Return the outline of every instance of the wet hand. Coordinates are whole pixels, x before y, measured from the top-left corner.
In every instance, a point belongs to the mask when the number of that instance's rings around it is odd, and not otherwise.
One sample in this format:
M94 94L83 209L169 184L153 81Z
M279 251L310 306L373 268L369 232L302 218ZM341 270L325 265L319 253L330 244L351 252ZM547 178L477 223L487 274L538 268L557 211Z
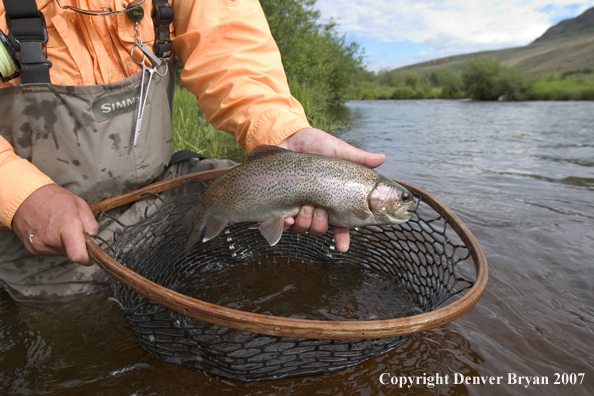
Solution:
M70 260L79 264L89 266L94 264L87 251L83 232L97 234L99 227L88 205L83 199L56 185L48 185L37 190L26 199L17 211L13 219L12 228L30 253L43 256L67 256Z
M348 160L370 168L374 168L382 164L386 157L382 154L374 154L358 149L339 139L321 130L313 128L308 128L299 131L279 144L279 146L293 151L305 153L315 153ZM296 217L285 219L285 230L291 227L293 232L300 234L308 232L312 235L317 236L324 234L328 228L328 219L327 212L322 208L316 208L310 205L304 205ZM348 227L342 227L332 226L337 251L344 252L348 250L350 242Z

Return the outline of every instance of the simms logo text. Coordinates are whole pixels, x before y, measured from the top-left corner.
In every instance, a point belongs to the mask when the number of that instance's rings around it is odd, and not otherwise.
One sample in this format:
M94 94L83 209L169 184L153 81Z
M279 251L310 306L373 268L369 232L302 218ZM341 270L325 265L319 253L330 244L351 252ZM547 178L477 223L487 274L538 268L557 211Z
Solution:
M101 109L104 114L106 114L116 110L125 108L134 105L138 102L139 98L138 94L135 97L120 101L120 102L105 103L101 105Z
M99 123L118 116L135 111L138 107L139 95L139 89L134 89L132 90L123 92L113 95L103 97L95 101L92 106L93 113L97 122ZM149 103L148 98L146 103Z

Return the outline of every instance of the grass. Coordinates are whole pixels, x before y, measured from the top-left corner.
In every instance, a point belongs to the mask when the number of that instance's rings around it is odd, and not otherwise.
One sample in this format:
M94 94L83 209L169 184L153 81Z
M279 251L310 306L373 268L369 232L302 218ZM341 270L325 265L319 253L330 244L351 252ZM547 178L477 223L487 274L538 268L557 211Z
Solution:
M528 93L531 100L594 100L594 80L582 78L578 79L566 79L555 81L536 81Z
M330 114L328 110L329 106L327 102L327 96L323 91L324 88L318 87L310 87L289 79L289 84L292 95L300 102L303 107L311 126L328 132L332 132L344 127L345 123L341 120Z
M246 155L245 150L239 146L235 139L232 135L218 130L208 123L197 103L196 97L188 90L178 85L176 89L174 97L172 126L173 144L174 151L185 149L193 151L206 156L210 158L229 159L239 162L245 161Z
M362 81L351 86L347 94L347 98L351 100L360 100L383 99L391 99L394 92L395 88L390 86L368 81Z
M352 100L374 100L397 99L435 99L444 97L442 93L443 89L440 87L433 87L426 85L421 85L415 89L406 85L402 85L394 87L371 82L361 82L352 87L347 95L347 99Z

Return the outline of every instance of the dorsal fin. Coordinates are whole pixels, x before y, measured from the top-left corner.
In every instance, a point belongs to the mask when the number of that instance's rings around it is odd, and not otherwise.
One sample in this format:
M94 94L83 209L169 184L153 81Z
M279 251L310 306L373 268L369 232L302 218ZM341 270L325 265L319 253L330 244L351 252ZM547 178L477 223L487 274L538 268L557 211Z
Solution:
M249 155L246 161L250 161L284 153L290 151L283 148L277 146L271 145L259 145L252 150Z

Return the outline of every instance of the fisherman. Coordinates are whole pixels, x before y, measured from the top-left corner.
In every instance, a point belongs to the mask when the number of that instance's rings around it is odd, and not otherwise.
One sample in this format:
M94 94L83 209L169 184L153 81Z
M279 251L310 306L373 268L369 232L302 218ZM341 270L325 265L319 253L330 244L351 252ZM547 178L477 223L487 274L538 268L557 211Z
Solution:
M261 144L277 145L294 151L318 153L346 159L370 167L380 166L385 157L359 150L324 132L310 127L301 105L290 94L279 53L258 0L80 0L4 0L0 7L0 30L5 33L0 50L0 71L3 83L0 91L0 223L13 231L0 231L0 277L6 289L15 300L26 302L66 300L104 288L107 275L93 263L86 250L83 233L97 234L101 230L87 204L121 194L158 180L196 171L230 165L229 161L172 159L171 112L177 59L182 63L181 84L195 94L207 120L217 128L233 134L240 145L248 151ZM296 217L286 219L285 228L292 226L293 232L320 235L329 228L325 209L304 205ZM347 251L349 242L348 229L337 227L333 230L338 251ZM129 210L122 217L136 214Z

